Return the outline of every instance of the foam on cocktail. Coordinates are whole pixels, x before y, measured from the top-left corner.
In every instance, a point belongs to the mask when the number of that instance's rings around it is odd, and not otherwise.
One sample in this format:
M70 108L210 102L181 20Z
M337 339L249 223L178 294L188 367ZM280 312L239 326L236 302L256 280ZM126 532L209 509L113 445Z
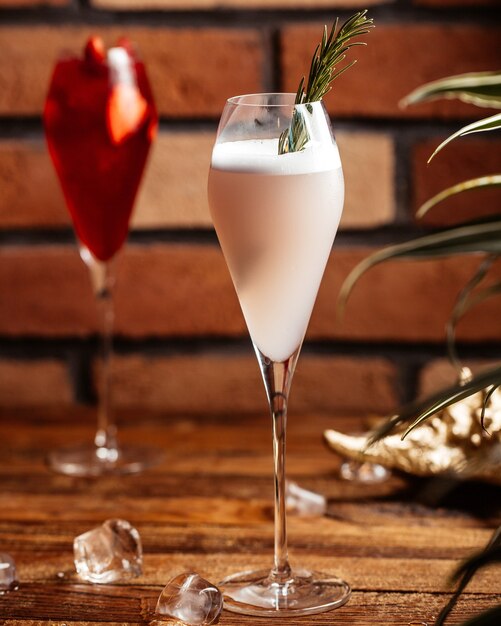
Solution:
M340 168L341 164L338 150L335 144L322 144L311 141L306 149L300 152L278 155L278 139L264 139L266 140L242 141L235 141L216 144L213 151L211 164L212 168L228 171L234 171L290 175L325 171Z

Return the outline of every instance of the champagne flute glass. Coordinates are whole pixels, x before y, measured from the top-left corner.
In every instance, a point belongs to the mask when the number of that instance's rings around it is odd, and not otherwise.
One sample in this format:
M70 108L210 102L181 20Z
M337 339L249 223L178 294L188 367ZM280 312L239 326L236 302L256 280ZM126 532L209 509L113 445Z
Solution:
M227 610L258 616L289 616L322 612L342 605L349 599L350 587L333 575L291 568L288 561L285 501L285 442L288 401L292 377L317 293L338 226L344 201L344 182L338 149L322 101L294 106L294 94L274 94L240 95L228 100L222 115L212 156L208 187L209 204L216 232L236 290L262 373L272 419L275 505L274 562L271 570L246 571L228 576L221 582ZM279 154L279 137L289 130L300 129L307 142L300 151Z
M80 255L90 272L92 287L100 310L102 359L99 377L98 426L93 443L51 452L48 462L54 470L71 475L94 476L106 473L125 473L138 471L160 460L160 452L154 449L118 446L117 429L112 413L111 386L111 360L114 311L112 297L114 280L113 261L125 242L134 201L157 125L157 113L143 63L137 59L130 43L124 40L106 52L101 38L93 37L88 41L82 58L70 55L63 56L55 65L44 109L44 126L49 151L63 191L79 244Z

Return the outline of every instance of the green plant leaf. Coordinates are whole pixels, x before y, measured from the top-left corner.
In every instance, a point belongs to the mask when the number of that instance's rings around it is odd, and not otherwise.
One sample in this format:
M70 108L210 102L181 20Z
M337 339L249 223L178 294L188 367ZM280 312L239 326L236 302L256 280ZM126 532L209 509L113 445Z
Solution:
M472 277L463 288L457 297L453 309L446 326L446 339L449 359L460 373L461 365L456 351L455 340L455 335L456 327L459 321L464 315L468 309L468 304L473 296L473 292L484 279L496 261L498 257L497 255L489 255L484 258Z
M453 579L456 580L464 580L465 575L474 573L483 567L497 563L501 563L501 526L496 529L484 550L471 556L468 560L461 564L454 574Z
M496 296L501 294L501 282L496 282L488 287L476 291L471 297L466 304L464 308L463 313L464 314L471 309L490 297Z
M499 626L501 623L501 605L492 608L462 623L460 626Z
M492 385L485 395L480 416L480 421L482 428L484 432L488 432L485 427L485 415L487 408L492 396L497 389L499 389L499 385Z
M462 128L451 135L437 147L428 160L428 163L450 142L459 137L478 132L485 132L500 129L501 127L501 112L492 116L478 120Z
M387 420L374 431L369 441L368 446L385 437L401 426L408 426L402 437L403 438L414 428L439 411L492 385L501 385L501 365L480 373L467 382L457 383L442 390L421 401L411 403L402 408L400 412Z
M416 213L416 218L421 218L433 207L448 198L456 194L468 191L476 190L482 188L494 186L501 186L501 174L491 174L493 175L484 176L461 182L445 189L431 198L422 205L421 205Z
M350 273L342 285L338 300L338 315L342 315L349 296L355 284L363 274L373 267L385 261L392 259L421 259L450 256L455 254L484 253L490 253L497 254L501 253L501 219L497 217L480 223L471 224L449 229L435 233L407 242L387 247L374 253L360 262Z
M496 529L486 547L480 552L475 554L462 564L456 571L453 578L459 581L457 588L449 601L440 613L435 623L435 626L442 626L450 612L457 602L459 597L477 571L487 565L501 562L501 526ZM494 607L499 610L501 607Z
M477 282L474 277L466 287L462 291L457 301L453 311L446 325L446 333L448 352L449 358L456 368L460 367L455 348L455 329L459 319L465 315L470 310L487 299L501 294L501 282L495 283L483 289L473 290L483 279L498 256L491 255L484 260L478 271L479 280ZM482 270L485 266L485 272Z
M483 252L489 255L459 295L448 328L449 351L455 362L454 331L458 319L469 309L483 300L501 291L501 282L481 290L474 291L485 276L501 250L501 221L495 218L483 222L445 230L407 243L391 246L372 255L360 263L352 270L342 286L338 302L338 313L343 311L350 293L358 279L370 268L388 259L409 258L426 258L463 253ZM407 427L402 438L433 415L449 406L485 389L490 389L484 397L482 416L482 427L486 405L495 389L501 385L501 367L497 367L447 388L422 401L417 401L404 407L398 414L391 417L372 434L368 446L383 438L403 426ZM415 90L400 102L402 106L438 98L457 99L479 106L501 108L501 72L483 72L453 76L429 83ZM455 577L461 577L455 592L436 620L436 626L442 626L466 586L478 569L488 564L501 561L501 526L494 534L488 546L480 553L475 555L458 569ZM459 193L484 187L501 185L501 175L495 174L465 181L444 190L423 204L417 212L417 217L422 217L430 209L447 198ZM429 159L428 163L447 145L456 138L470 134L501 129L501 113L467 125L451 135L438 146ZM462 626L498 626L501 622L501 606L497 606L465 622Z
M407 428L402 437L403 440L413 430L419 426L430 417L449 406L485 389L487 386L494 385L498 386L501 385L501 368L495 368L499 371L489 371L486 375L486 384L482 382L484 376L480 375L471 381L458 383L456 391L451 390L449 396L447 389L444 393L441 398L437 398L436 402L431 404L416 417Z
M452 76L430 82L417 88L401 101L400 105L404 107L408 105L440 98L451 99L456 99L482 107L501 108L501 72L477 72Z

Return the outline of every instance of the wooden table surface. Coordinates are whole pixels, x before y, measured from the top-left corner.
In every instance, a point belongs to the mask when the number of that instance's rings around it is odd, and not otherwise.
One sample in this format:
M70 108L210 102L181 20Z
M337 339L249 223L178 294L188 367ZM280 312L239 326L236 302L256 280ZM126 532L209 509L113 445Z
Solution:
M20 589L0 597L0 624L9 626L107 624L150 624L158 595L171 576L192 569L214 582L239 569L271 566L272 536L271 434L268 416L224 418L175 418L164 415L126 415L121 426L122 440L161 445L167 452L163 465L135 476L94 479L71 478L49 472L44 463L44 455L52 448L92 438L92 413L84 409L73 412L5 411L0 415L0 551L9 552L17 561ZM288 450L288 476L304 487L320 492L329 498L328 514L323 517L289 517L289 544L292 563L336 573L350 583L354 592L348 604L336 611L308 617L280 620L285 624L353 624L357 626L431 624L450 593L447 579L458 561L484 545L499 520L499 490L483 485L461 485L437 501L436 482L395 477L375 487L348 483L338 480L339 460L324 447L320 433L328 426L348 431L361 427L359 420L326 416L290 416ZM113 516L127 519L140 530L144 548L144 574L130 583L95 586L78 580L72 565L72 538ZM501 601L500 573L490 569L477 575L449 621L456 625L470 615ZM270 623L268 619L240 616L224 611L220 621L223 626Z

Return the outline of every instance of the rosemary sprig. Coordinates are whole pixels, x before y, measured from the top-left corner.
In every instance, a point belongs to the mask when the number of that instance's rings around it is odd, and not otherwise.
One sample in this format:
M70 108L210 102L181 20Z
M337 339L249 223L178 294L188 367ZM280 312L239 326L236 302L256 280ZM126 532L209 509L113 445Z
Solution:
M306 104L321 100L332 88L331 83L344 72L356 63L356 59L340 68L336 67L345 60L347 52L354 46L366 45L366 42L350 41L355 37L367 34L374 25L372 18L366 18L367 9L353 15L338 30L339 18L336 19L329 34L325 25L321 43L316 48L311 62L307 85L305 89L305 77L301 79L296 95L295 105ZM279 139L279 154L303 150L309 138L303 113L295 109L292 119L290 128L284 130Z

